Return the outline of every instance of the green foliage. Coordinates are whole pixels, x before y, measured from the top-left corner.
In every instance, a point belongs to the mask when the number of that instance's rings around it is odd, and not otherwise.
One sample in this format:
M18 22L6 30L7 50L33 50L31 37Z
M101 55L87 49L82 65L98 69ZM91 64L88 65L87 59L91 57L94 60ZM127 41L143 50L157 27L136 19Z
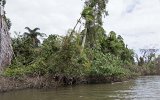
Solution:
M91 21L94 22L91 24L96 23L94 24L99 24L101 27L102 23L102 17L103 15L107 15L106 6L106 5L108 2L108 0L86 0L85 4L85 8L83 12L89 12L84 14L86 14L89 15L87 14L94 16L95 19Z
M85 43L85 47L93 48L96 47L96 46L100 40L99 39L101 38L97 37L101 35L105 32L102 26L103 25L102 18L103 15L107 15L106 12L106 4L109 2L106 0L86 0L84 8L82 12L82 17L85 21L85 29L83 30L87 30L86 31L84 35L84 37L86 37Z
M40 58L36 60L30 64L26 65L22 65L21 63L13 64L8 68L5 70L3 74L6 76L13 77L21 77L26 75L33 76L41 76L46 74L47 72L47 67L45 63L43 58Z
M93 21L94 20L93 9L91 7L88 7L84 8L84 9L82 13L82 17L87 21Z
M56 74L64 74L68 76L71 75L71 76L74 75L81 75L83 70L82 70L83 68L80 63L79 61L81 57L80 54L80 49L79 40L77 36L71 35L69 34L63 38L62 43L60 50L56 53L55 59L53 59L55 63L54 63L52 67L50 67L50 71L48 71Z
M44 34L36 31L41 30L38 28L34 28L33 30L28 27L24 28L29 32L26 32L22 35L18 35L17 37L12 39L13 44L14 56L11 66L4 71L4 76L14 77L18 77L26 75L31 76L42 76L47 74L52 75L57 75L71 77L90 76L90 75L94 76L113 77L121 77L131 75L136 73L140 70L141 71L148 71L153 72L156 70L151 70L155 64L151 59L154 55L148 56L150 60L149 67L135 67L134 58L134 54L133 50L129 49L121 36L112 31L106 36L103 26L102 16L107 15L106 8L107 0L86 0L84 8L82 12L81 16L85 21L85 27L82 32L78 32L75 29L67 32L69 33L65 36L51 35L47 38L46 38L41 45L38 36L43 37ZM141 59L143 63L146 62Z
M9 77L15 77L16 78L24 75L25 73L25 69L20 67L19 67L12 69L13 68L8 68L4 71L3 75Z
M12 40L12 44L14 52L14 58L12 62L13 62L13 65L19 63L17 64L21 63L23 65L27 65L33 61L35 56L36 56L37 52L35 50L32 45L32 39L30 38L28 38L23 35L21 35L17 34L17 38L13 38Z
M133 50L128 49L127 45L126 47L122 37L120 35L116 36L116 33L112 31L111 31L108 36L107 35L105 39L102 39L104 40L100 42L101 46L101 49L103 53L110 53L118 57L124 62L134 63L134 54Z
M102 16L106 14L106 6L107 0L89 0L85 2L85 6L82 12L82 17L85 21L85 28L80 34L74 30L68 31L67 35L63 37L56 35L51 35L46 39L45 39L41 45L37 45L40 43L38 37L39 36L44 36L44 33L38 32L39 28L34 28L33 30L28 27L24 28L29 32L25 32L23 35L19 35L13 39L13 47L15 56L10 67L4 72L4 75L9 76L15 76L32 75L30 76L39 75L43 75L47 74L52 75L60 75L72 77L75 76L79 77L80 76L92 75L113 76L113 77L124 76L129 73L129 70L124 68L124 63L126 60L129 64L131 63L130 59L133 57L131 51L125 45L121 36L117 37L115 32L112 32L107 36L103 27ZM83 40L85 43L85 48L82 46ZM86 35L86 40L84 39Z
M113 55L109 53L108 54L104 54L100 51L96 50L91 50L91 51L94 55L92 62L91 60L92 64L91 62L88 72L89 75L105 76L113 76L111 77L115 76L113 77L120 76L124 76L128 74L129 72L130 71L126 69L122 66L124 66L122 61L120 59Z
M49 37L43 41L42 48L41 46L42 50L41 53L44 58L46 58L52 55L53 55L59 51L61 47L62 43L61 44L62 39L63 38L57 35L49 35Z

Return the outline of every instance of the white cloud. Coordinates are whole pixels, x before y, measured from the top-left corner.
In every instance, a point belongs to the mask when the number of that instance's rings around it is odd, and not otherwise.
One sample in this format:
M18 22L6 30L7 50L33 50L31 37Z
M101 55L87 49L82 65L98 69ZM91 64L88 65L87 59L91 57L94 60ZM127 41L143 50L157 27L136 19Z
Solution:
M65 34L68 29L73 27L77 20L80 16L80 13L82 9L83 5L83 1L69 0L59 1L61 0L30 0L32 1L24 0L8 0L6 6L7 16L12 19L11 20L13 24L11 32L16 31L21 31L21 32L25 31L24 28L24 27L28 26L32 28L36 27L40 27L41 31L42 31L48 34Z
M104 26L108 33L111 29L112 30L123 36L125 41L129 46L130 47L135 49L140 48L149 47L150 45L152 46L156 46L160 48L160 14L160 0L110 0L108 6L109 16L105 19L105 23ZM83 5L84 0L34 0L30 1L26 0L7 0L6 10L7 12L7 16L10 17L13 24L11 32L16 31L25 32L24 27L28 26L32 28L37 27L41 28L41 31L46 33L49 34L65 34L68 29L73 27L80 16L80 12L82 11Z
M110 0L110 4L108 8L110 13L110 15L106 21L105 27L109 30L113 30L122 35L129 46L129 47L134 48L144 48L150 46L157 45L158 48L160 48L159 42L160 43L160 20L160 13L157 12L160 12L160 4L159 0L138 0L138 3L137 0L118 0L120 1L114 0ZM121 8L114 6L113 7L114 2L120 3L121 6L123 3L123 7L122 5ZM127 7L131 5L135 5L130 8ZM127 9L131 9L128 13L128 10ZM120 13L117 13L118 12Z

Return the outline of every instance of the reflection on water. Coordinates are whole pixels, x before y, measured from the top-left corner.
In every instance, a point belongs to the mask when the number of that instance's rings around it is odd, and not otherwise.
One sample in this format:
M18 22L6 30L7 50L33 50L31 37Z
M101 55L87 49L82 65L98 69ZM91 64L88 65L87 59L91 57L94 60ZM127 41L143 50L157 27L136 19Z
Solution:
M146 77L141 77L133 81L125 82L121 83L109 84L89 85L83 85L72 87L68 87L58 88L56 91L55 89L51 90L28 90L14 91L6 93L1 93L0 96L0 100L160 100L160 76L144 76Z

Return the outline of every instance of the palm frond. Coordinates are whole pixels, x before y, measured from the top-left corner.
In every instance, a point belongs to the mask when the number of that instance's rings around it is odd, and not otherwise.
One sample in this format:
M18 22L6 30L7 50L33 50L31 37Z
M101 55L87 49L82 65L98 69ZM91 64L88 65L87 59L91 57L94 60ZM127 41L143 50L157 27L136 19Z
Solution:
M28 27L26 27L24 28L30 32L32 32L32 30Z
M35 32L41 29L39 28L35 28L31 31Z

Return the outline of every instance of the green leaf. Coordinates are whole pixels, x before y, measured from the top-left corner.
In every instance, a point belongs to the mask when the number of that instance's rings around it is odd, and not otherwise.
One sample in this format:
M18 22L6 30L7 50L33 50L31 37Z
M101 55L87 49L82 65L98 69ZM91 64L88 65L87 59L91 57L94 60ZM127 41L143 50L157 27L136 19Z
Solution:
M93 21L94 20L93 9L90 7L85 7L82 13L82 17L88 21Z

